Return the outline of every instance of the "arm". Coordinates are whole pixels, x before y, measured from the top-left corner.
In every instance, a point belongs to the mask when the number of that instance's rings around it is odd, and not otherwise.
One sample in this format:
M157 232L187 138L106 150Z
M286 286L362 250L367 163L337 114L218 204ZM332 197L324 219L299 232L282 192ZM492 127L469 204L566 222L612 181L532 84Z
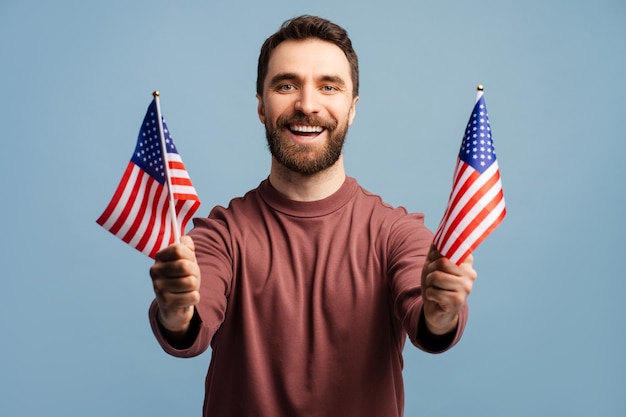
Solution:
M460 339L463 334L469 311L467 298L477 274L473 271L471 255L460 268L442 256L432 245L433 234L424 226L422 216L409 215L396 222L389 237L389 271L391 278L391 288L396 316L413 344L424 351L432 353L441 353L453 347Z

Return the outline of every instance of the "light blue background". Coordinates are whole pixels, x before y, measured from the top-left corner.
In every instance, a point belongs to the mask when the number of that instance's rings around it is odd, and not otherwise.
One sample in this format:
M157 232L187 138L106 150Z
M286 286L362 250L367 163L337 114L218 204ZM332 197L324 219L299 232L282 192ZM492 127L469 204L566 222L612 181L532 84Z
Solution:
M345 151L348 173L390 203L426 213L428 226L435 229L445 206L456 155L479 83L483 83L509 211L505 221L475 253L479 278L470 297L471 318L463 340L450 352L435 357L409 347L405 350L406 416L626 416L626 351L624 245L626 81L626 3L620 0L434 1L178 1L0 1L0 114L2 139L0 289L0 416L200 416L208 354L189 360L171 358L161 351L148 328L147 309L153 296L148 270L152 262L94 223L110 199L135 146L136 135L154 89L161 90L161 109L203 202L199 216L256 186L268 174L269 160L262 126L256 116L255 84L257 55L262 41L286 19L304 13L323 15L348 29L361 61L361 97Z

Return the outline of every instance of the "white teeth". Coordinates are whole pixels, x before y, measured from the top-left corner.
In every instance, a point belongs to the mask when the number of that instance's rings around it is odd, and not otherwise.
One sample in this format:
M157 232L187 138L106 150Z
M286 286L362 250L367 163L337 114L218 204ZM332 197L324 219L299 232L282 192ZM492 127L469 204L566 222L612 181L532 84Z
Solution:
M293 131L305 133L317 133L322 132L323 128L319 126L298 125L291 125L290 128Z

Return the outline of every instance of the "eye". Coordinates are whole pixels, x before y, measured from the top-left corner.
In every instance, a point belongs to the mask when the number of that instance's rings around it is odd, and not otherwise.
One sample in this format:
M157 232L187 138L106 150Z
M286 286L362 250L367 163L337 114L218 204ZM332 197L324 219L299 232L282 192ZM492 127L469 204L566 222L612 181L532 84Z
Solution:
M322 87L322 91L326 93L332 93L337 91L337 89L335 86L331 85L326 85Z
M277 85L277 90L280 91L287 92L292 91L296 88L295 87L293 84L282 84L278 86Z

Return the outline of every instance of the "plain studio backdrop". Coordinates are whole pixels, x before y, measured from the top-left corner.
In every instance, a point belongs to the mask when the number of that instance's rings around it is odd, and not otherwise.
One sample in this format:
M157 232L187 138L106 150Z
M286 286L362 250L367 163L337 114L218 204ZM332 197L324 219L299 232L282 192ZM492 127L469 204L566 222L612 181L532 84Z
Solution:
M133 151L139 127L155 88L161 91L161 110L202 201L199 216L258 185L270 170L262 124L257 120L255 92L256 62L261 44L285 19L307 13L329 18L347 28L360 59L361 88L355 123L349 132L345 152L348 174L392 204L425 213L428 227L435 229L446 205L455 160L479 84L483 83L508 210L505 220L474 254L479 277L470 298L471 317L463 340L445 355L431 356L408 345L405 350L406 416L626 416L626 329L623 303L626 286L624 267L625 138L626 4L622 0L438 1L216 1L60 1L4 0L0 1L0 113L3 159L0 270L0 416L200 416L209 353L187 361L170 357L160 350L149 329L147 310L153 295L148 271L151 261L94 223L111 197Z

